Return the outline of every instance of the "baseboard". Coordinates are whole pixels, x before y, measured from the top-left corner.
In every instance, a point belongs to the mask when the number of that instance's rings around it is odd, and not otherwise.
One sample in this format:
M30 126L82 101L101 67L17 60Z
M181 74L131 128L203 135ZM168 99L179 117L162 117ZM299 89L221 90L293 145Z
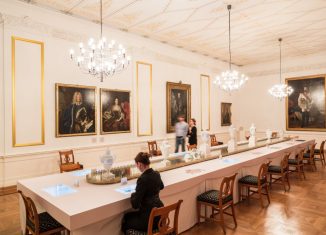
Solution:
M11 186L9 186L0 188L0 196L2 196L15 193L17 192L17 186L15 185Z

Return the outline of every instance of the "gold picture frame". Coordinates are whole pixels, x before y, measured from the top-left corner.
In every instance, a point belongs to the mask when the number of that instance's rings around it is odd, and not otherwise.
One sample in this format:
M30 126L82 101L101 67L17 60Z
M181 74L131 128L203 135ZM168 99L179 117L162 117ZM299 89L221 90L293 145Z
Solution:
M232 113L231 109L232 103L230 103L222 102L221 105L221 126L228 126L232 125Z
M167 118L167 133L171 133L175 131L175 124L179 115L184 115L186 123L187 121L188 123L191 117L191 85L187 84L168 82L167 82L166 86ZM175 107L177 104L178 108Z
M122 90L112 89L100 88L100 115L101 127L100 134L107 134L131 133L131 117L130 92L129 90ZM114 111L116 112L121 114L117 117L121 120L116 120L114 124L111 120L116 116L110 113L114 112L112 105L112 102L115 102L115 99L118 99L119 104L115 104L119 107ZM106 95L112 97L104 97L104 93L108 93ZM114 98L114 101L112 101L108 99ZM104 111L105 108L108 108L108 110ZM105 121L102 119L106 119Z
M88 86L68 84L56 83L55 86L56 100L55 98L56 106L56 137L84 136L87 135L97 135L97 106L96 102L97 90L95 86Z
M285 80L287 85L291 86L294 90L292 94L288 98L287 96L285 101L286 125L286 130L291 131L313 131L326 132L326 74L320 74L318 75L314 75L298 77L288 78Z

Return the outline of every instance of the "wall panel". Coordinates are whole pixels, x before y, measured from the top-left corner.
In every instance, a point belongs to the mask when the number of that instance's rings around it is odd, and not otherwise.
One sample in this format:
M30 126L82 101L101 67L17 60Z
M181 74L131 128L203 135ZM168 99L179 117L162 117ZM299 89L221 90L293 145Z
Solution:
M200 75L200 83L201 93L200 91L201 99L201 130L210 130L210 77L207 75Z
M137 85L136 83L137 89L137 136L149 136L153 134L152 113L152 65L148 63L140 62L136 62L136 73Z
M42 42L16 37L12 37L12 135L13 147L31 146L44 144L44 99L43 94L44 84L44 45Z

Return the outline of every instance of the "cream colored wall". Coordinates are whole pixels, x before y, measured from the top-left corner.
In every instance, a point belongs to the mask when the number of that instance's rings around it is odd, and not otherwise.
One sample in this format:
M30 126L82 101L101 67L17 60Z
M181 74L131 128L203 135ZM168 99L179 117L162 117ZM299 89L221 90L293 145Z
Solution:
M254 122L258 131L263 132L267 129L280 130L286 130L285 104L285 100L281 101L278 100L269 95L268 90L273 85L279 82L279 61L250 65L242 67L241 71L249 75L250 79L248 83L235 95L234 111L235 121L239 127L243 126L246 130ZM283 58L282 63L283 71L282 75L283 79L287 78L321 74L326 74L326 64L325 60L326 56L326 52L321 52L317 54L292 58ZM326 132L302 132L286 131L287 134L298 135L302 138L314 138L320 143L322 139L326 139Z
M166 138L174 144L174 134L166 134L166 81L189 83L192 87L192 117L196 118L200 127L200 74L208 74L213 80L213 75L225 68L225 63L138 36L105 27L104 34L109 38L113 38L126 46L132 57L132 64L126 71L102 83L81 72L69 59L68 50L72 47L76 47L78 42L87 40L89 35L99 35L99 26L89 22L20 2L0 0L0 11L5 21L0 40L4 59L0 66L3 66L3 75L0 84L2 100L0 106L1 113L0 126L2 137L1 141L0 176L2 176L4 186L15 184L18 179L58 172L58 150L71 148L75 150L76 159L88 167L96 166L99 158L107 146L110 146L119 161L130 159L134 157L136 153L147 148L147 140L156 139L160 141ZM58 138L55 137L55 83L87 85L103 88L131 90L131 100L132 114L131 133ZM17 36L44 42L45 50L45 144L40 146L12 147L12 116L11 49L11 36ZM142 61L153 64L153 136L137 137L136 129L137 121L136 102L137 102L135 81L136 77L135 61ZM211 84L211 133L218 133L218 137L223 141L228 141L227 127L220 127L220 102L234 102L234 97L222 92ZM25 137L34 133L19 131L18 135ZM33 96L26 86L26 92L18 96ZM98 134L100 129L100 120L98 114L97 121L97 128ZM97 108L99 108L99 98L97 94ZM35 122L30 125L40 125Z

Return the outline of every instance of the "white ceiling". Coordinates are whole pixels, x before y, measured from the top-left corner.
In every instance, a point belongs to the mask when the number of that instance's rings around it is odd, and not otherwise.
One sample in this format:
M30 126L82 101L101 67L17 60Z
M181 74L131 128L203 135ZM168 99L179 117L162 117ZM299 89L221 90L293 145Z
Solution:
M231 18L232 56L233 63L240 65L245 65L279 58L278 38L283 37L283 57L306 55L326 50L326 0L103 0L103 11L104 21L106 25L144 36L163 42L222 60L228 60L228 13L226 8L227 4L232 4ZM94 21L99 20L99 0L24 0L33 4L47 7Z

